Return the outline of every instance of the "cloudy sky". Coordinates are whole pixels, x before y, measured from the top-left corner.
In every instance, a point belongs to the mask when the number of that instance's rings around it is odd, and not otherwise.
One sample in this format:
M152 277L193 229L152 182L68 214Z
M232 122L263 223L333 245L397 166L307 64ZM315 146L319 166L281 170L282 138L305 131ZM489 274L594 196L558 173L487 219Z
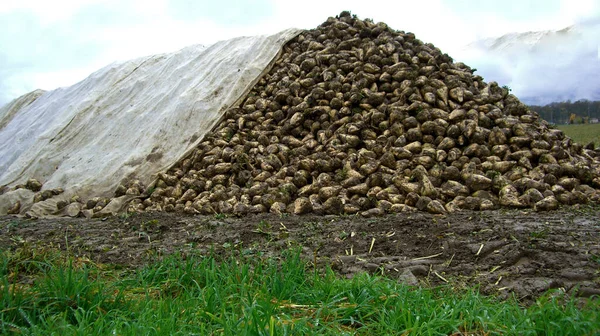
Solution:
M1 0L0 7L0 105L37 88L48 90L73 84L83 79L92 72L110 63L157 53L171 52L192 44L209 44L236 36L274 33L286 28L312 28L343 10L349 10L360 17L385 22L394 29L414 32L420 40L432 43L460 61L462 46L479 39L514 32L561 29L575 23L600 17L600 0L450 0L342 1L308 0L297 1L281 0L196 0Z

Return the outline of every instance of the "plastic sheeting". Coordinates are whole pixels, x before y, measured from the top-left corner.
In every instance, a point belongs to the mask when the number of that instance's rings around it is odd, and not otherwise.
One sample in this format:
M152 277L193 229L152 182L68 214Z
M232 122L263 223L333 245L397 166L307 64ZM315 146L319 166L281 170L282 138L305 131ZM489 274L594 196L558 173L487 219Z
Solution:
M290 29L271 36L242 37L216 43L208 47L198 46L187 47L175 53L145 57L119 64L112 64L94 73L84 80L70 87L21 97L0 110L0 185L7 191L0 196L0 214L4 214L17 200L21 201L21 213L39 217L56 211L56 202L76 194L85 200L94 197L111 197L119 184L135 178L147 185L156 178L156 174L165 170L181 159L201 141L204 135L217 124L225 111L239 102L265 72L269 71L283 45L298 34L298 30ZM63 188L66 192L49 200L32 204L33 192L21 189L11 190L16 184L25 184L32 177L43 183L43 190ZM113 212L122 205L118 202L107 207Z

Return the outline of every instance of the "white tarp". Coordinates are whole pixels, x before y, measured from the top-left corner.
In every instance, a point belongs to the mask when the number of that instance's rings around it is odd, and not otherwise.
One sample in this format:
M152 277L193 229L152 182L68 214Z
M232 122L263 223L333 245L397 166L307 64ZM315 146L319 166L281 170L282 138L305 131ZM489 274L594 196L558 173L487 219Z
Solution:
M205 134L218 122L224 112L248 92L264 72L268 70L284 44L297 35L299 31L291 29L269 36L242 37L220 42L208 47L198 46L187 47L175 53L145 57L119 64L112 64L94 73L84 80L72 86L38 94L38 98L25 99L19 104L11 103L0 110L0 186L11 188L33 177L43 183L43 190L62 188L66 191L54 199L66 199L77 193L82 199L112 196L117 186L127 178L135 177L145 184L151 183L157 173L165 170L179 160L200 142ZM48 213L52 207L39 202L31 209L32 192L21 189L0 194L0 214L6 214L8 208L17 200L22 202L21 213L32 210L38 215Z

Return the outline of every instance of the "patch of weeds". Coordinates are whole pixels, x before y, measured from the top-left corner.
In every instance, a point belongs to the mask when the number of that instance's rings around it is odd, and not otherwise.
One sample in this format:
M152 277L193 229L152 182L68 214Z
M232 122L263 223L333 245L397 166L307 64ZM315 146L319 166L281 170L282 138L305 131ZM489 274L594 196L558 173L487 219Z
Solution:
M493 231L493 230L489 228L485 228L477 231L473 231L472 230L471 235L474 236L487 233L492 233ZM473 218L474 217L469 217L468 219L470 222Z
M52 246L37 247L25 242L24 244L12 251L6 251L0 254L1 258L0 265L3 265L0 271L0 276L5 275L9 277L24 275L28 276L38 274L47 270L50 264L54 264L63 265L66 261L66 256Z
M314 233L322 231L322 225L320 222L316 221L308 221L310 222L305 222L303 225L306 230L310 232Z
M338 238L343 241L344 240L346 239L351 235L345 231L343 231L338 234Z
M19 221L15 220L14 220L12 221L11 221L7 224L6 224L5 228L9 231L10 231L17 228L19 225Z
M222 220L228 217L227 216L227 215L223 213L216 213L214 216L215 219L218 220Z
M533 231L529 234L529 235L531 239L543 239L547 238L549 231L546 229L541 229L543 230Z
M224 242L222 246L224 248L227 253L224 255L232 255L239 252L240 254L243 249L243 243L238 240L236 240L232 242Z
M20 235L14 235L10 237L10 240L17 244L21 245L22 244L26 243L25 239Z
M147 197L150 197L153 193L155 191L155 187L153 186L146 189L145 193Z
M140 228L143 230L153 229L154 228L159 224L159 220L155 219L147 221L146 222L141 224Z
M118 215L119 219L123 220L123 221L128 219L132 217L137 213L134 212L124 212Z
M272 225L266 221L265 220L261 220L257 225L257 227L254 231L254 232L261 233L270 234L270 230L272 229Z

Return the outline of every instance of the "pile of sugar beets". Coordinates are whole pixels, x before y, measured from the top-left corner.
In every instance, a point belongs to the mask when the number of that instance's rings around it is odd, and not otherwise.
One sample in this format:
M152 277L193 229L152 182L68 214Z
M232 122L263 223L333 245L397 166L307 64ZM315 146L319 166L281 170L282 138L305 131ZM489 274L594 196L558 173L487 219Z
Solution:
M413 34L391 29L384 23L361 20L344 11L337 18L332 17L315 29L303 32L287 44L272 70L257 83L240 106L229 110L223 120L190 155L167 172L160 174L156 184L148 188L136 182L119 188L115 196L126 194L141 195L126 206L128 211L172 211L207 214L240 214L268 212L302 214L360 214L367 216L419 210L439 214L463 209L478 210L531 207L537 210L555 209L561 204L600 203L600 150L574 143L559 130L554 129L504 88L494 82L486 83L465 64L457 63L431 44L421 42Z

